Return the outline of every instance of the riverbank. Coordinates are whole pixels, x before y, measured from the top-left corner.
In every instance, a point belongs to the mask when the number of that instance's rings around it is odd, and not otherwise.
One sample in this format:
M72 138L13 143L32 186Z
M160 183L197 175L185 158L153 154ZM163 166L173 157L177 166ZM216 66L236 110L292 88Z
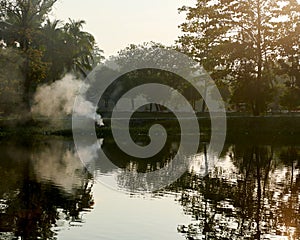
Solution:
M258 138L265 138L280 139L284 138L289 139L300 139L300 115L289 115L289 114L261 116L257 117L227 114L227 138L230 139L240 137L240 139L261 136ZM0 137L3 138L11 136L33 136L52 135L57 136L72 137L72 125L71 118L56 119L55 121L43 118L35 119L25 123L19 119L13 118L8 119L4 118L0 118ZM130 131L132 136L147 135L150 127L153 123L163 125L167 131L169 135L180 135L180 129L177 120L174 116L167 114L154 114L135 115L132 119ZM198 118L202 139L209 140L211 124L210 119L208 114L203 115L198 115ZM98 137L102 137L111 135L111 130L109 127L109 118L103 118L104 122L106 126L100 127L96 126L96 132Z

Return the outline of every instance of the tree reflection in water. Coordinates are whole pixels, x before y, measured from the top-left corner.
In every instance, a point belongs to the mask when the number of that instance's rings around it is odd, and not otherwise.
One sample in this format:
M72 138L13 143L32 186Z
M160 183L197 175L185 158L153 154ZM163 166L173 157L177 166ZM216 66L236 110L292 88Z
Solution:
M227 144L218 163L212 168L208 166L206 145L202 144L198 154L193 157L196 161L182 177L164 190L154 193L153 196L161 196L171 192L178 196L177 201L183 207L184 213L192 217L192 223L185 225L178 225L178 232L188 240L197 239L300 239L300 173L299 169L300 147L294 146L249 145L250 144ZM28 141L13 141L0 143L0 169L1 173L0 184L0 239L13 239L14 236L23 239L55 239L57 231L66 226L83 224L82 214L92 209L93 201L91 189L93 185L93 178L82 166L75 155L73 143L52 138L52 140ZM107 138L103 142L102 149L118 167L125 169L130 172L148 172L158 169L169 163L178 150L178 139L169 139L162 151L152 158L142 161L125 155L117 149L116 145ZM129 191L134 188L135 180L130 174L119 173L118 169L102 168L100 163L96 167L96 172L105 174L111 173L116 175L119 186ZM203 177L202 173L209 170L209 174ZM145 143L141 138L141 145Z
M179 141L178 137L176 138L169 139L159 153L154 156L149 158L141 159L127 155L122 151L120 150L114 141L110 141L110 139L105 139L103 143L102 148L104 152L115 165L116 166L125 170L121 172L116 169L114 170L118 173L116 177L117 184L119 188L128 192L136 192L138 188L136 184L138 183L139 186L143 186L143 189L149 189L146 187L156 183L157 179L149 178L147 174L162 168L172 160L177 153L179 145L178 143ZM144 136L139 136L139 144L146 145L148 138ZM145 173L145 176L142 178L138 178L135 173ZM160 175L160 179L163 179L165 176ZM99 165L99 170L103 172L103 170Z
M72 143L60 140L44 141L17 141L0 143L0 149L1 153L0 162L0 169L1 173L0 184L0 239L8 238L12 240L13 236L23 239L56 239L56 230L59 230L59 226L77 224L82 224L83 220L81 216L83 212L90 211L93 204L91 175L86 172L79 163L74 153Z
M300 185L300 173L299 169L300 147L290 146L252 145L246 144L227 144L218 162L213 169L209 165L210 173L203 178L203 172L207 167L206 144L200 149L200 153L195 156L196 161L190 169L181 178L158 195L167 192L175 192L181 196L176 200L183 206L185 214L192 216L193 220L191 224L178 226L178 232L183 234L188 239L300 239L300 199L299 195ZM170 140L166 145L165 149L152 159L148 163L127 157L117 151L114 145L107 144L103 145L105 153L115 160L117 165L132 171L151 171L168 163L176 151L173 147L178 142ZM119 186L128 190L134 189L135 179L129 174L120 174L118 178Z
M299 239L300 237L300 199L299 195L300 185L299 159L300 155L300 148L294 147L285 147L277 148L270 146L250 146L236 144L227 148L227 156L220 161L209 175L203 178L199 177L196 172L191 172L187 173L179 180L170 187L171 190L181 192L178 202L183 206L185 214L191 215L193 219L192 223L186 226L182 225L178 227L178 231L186 236L186 239L280 239Z

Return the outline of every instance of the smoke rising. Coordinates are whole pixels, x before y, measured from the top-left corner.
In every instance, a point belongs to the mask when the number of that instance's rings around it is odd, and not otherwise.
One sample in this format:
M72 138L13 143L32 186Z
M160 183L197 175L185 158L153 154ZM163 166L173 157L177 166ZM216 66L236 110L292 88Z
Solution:
M64 118L71 115L73 110L73 107L76 97L80 98L80 107L79 111L77 110L76 114L83 117L88 117L94 119L98 125L103 125L102 121L101 116L94 113L95 108L92 103L86 100L82 96L78 96L80 88L83 88L87 90L89 86L81 80L77 79L71 74L67 74L63 79L56 81L50 85L46 84L39 87L38 88L34 97L34 103L32 108L32 112L35 116L39 116L46 117L50 119L55 119Z

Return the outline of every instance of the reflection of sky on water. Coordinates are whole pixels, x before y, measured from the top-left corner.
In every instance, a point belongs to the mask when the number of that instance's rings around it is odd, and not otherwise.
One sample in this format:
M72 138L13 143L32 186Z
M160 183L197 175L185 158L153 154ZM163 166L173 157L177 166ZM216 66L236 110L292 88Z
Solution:
M0 167L2 171L0 190L3 195L0 204L0 239L12 239L9 232L4 233L1 227L3 226L2 214L12 202L5 200L9 196L14 198L23 191L22 182L28 182L33 189L31 200L41 205L46 213L55 205L58 217L50 229L57 234L58 239L116 239L184 239L189 236L195 239L204 239L205 235L215 238L231 236L236 239L242 239L246 236L256 239L258 206L257 202L259 189L261 189L261 204L259 208L261 239L297 239L300 230L297 212L300 204L299 185L300 170L299 165L300 148L280 146L276 147L264 146L253 148L249 146L227 145L221 157L211 169L209 176L203 177L201 174L205 168L205 155L202 148L200 153L191 157L192 161L189 172L171 186L164 190L153 194L131 194L115 191L103 185L97 178L101 175L105 175L115 181L119 179L120 173L115 169L96 169L95 179L88 177L87 173L75 152L73 142L54 139L50 141L44 141L30 145L19 146L16 142L14 147L10 144L0 144L2 154ZM87 189L91 188L92 197L91 208L80 208L82 194L81 189ZM254 160L250 158L253 149L259 151L261 164L259 169L261 176L261 186L257 181L257 168ZM24 210L15 205L14 216L18 219L23 217ZM127 159L121 159L125 166L136 166L131 169L138 168L138 163ZM70 214L69 210L76 206L79 210L78 215ZM29 213L33 216L39 216L35 207ZM95 152L88 150L91 159ZM174 144L169 144L170 148L174 149ZM158 164L154 161L153 168ZM126 175L121 175L124 181ZM216 159L216 155L209 158Z
M76 240L89 239L113 239L117 240L121 239L128 240L153 239L170 239L174 240L184 239L181 235L177 233L177 229L178 223L185 224L190 221L190 217L183 214L180 206L174 201L175 197L170 195L161 197L153 198L150 195L146 196L132 196L112 190L99 183L93 187L95 203L93 211L86 216L85 224L80 228L73 229L70 231L64 231L59 233L60 239L72 239Z
M249 146L245 148L241 156L235 148L242 147L238 145L233 145L228 148L226 155L220 158L210 173L208 178L201 179L201 175L203 168L201 166L205 158L205 154L198 154L194 163L191 167L191 183L190 188L185 189L180 199L184 207L186 213L193 216L194 220L191 224L180 226L179 230L187 236L192 237L191 239L205 239L209 236L214 236L214 238L229 237L233 239L280 239L299 239L299 217L298 213L300 199L299 188L299 182L300 171L298 159L299 159L299 148L295 147L277 147L267 146L253 147ZM253 155L254 159L249 158L249 149L253 150ZM284 154L291 157L283 160ZM242 165L250 161L250 165ZM257 168L257 158L260 165ZM259 230L259 235L255 235Z
M281 147L275 148L268 146L262 146L257 149L262 149L262 153L255 153L261 155L262 161L265 153L271 164L268 168L261 166L261 186L257 186L254 162L254 175L252 174L248 180L244 178L248 175L244 170L240 169L246 155L242 158L236 151L236 145L227 146L227 151L219 159L212 154L209 156L203 152L190 157L191 161L189 171L196 175L198 180L194 184L205 182L205 174L207 169L209 169L209 179L215 179L217 183L224 182L219 186L221 191L226 191L227 188L231 188L233 192L242 184L249 184L248 196L241 196L240 202L243 197L250 197L253 207L254 215L244 219L242 226L240 221L244 210L234 202L234 196L229 196L223 200L219 200L213 205L201 192L184 189L190 197L196 198L199 203L207 201L206 210L213 219L216 228L214 233L216 237L235 235L243 228L248 227L238 239L243 239L247 237L255 236L258 226L256 220L255 213L257 206L256 198L259 191L263 188L264 193L261 197L261 206L259 211L261 216L260 224L261 239L296 239L295 236L299 236L296 228L291 221L284 216L280 217L281 214L286 214L284 208L288 208L295 197L289 189L289 184L296 181L296 177L300 175L299 169L294 169L295 165L293 165L293 176L291 176L291 166L287 166L281 162ZM131 226L140 226L138 219L142 219L145 211L141 210L133 211L133 217L130 211L131 207L141 204L148 208L148 199L142 197L138 200L132 200L125 195L106 188L98 188L99 184L97 184L96 189L108 196L107 202L114 204L114 201L109 201L110 197L117 199L115 203L121 202L125 209L122 208L111 215L101 207L102 213L109 215L109 219L113 219L110 224L101 222L106 220L106 216L98 221L106 228L111 229L112 222L117 221L117 227L123 233L124 221ZM177 225L180 232L187 236L193 236L193 239L204 239L206 235L191 227L203 224L204 219L190 219L189 215L193 216L193 212L189 212L197 209L192 210L195 206L191 205L194 207L190 210L184 210L188 218L183 218L183 222L190 221L190 224L180 224L180 216ZM117 181L122 180L127 176L112 168L110 172L101 173L101 169L97 169L97 174L103 176L121 187L130 188L130 180L124 184ZM156 207L151 212L147 214L147 221L154 221L153 214L159 214L172 209L174 198L170 197L161 201L161 205L157 203ZM125 239L128 233L128 240L135 230L124 229ZM162 230L157 237L162 236L167 230L168 223ZM146 237L137 230L137 240ZM135 163L129 161L128 165L131 169L135 169ZM276 226L271 227L269 223L273 221L278 221ZM164 219L164 213L162 216L158 215L160 220ZM142 232L148 233L141 225ZM155 233L160 230L157 228L153 228ZM180 194L175 198L182 200ZM116 214L120 217L115 220L114 215ZM269 214L274 210L273 217ZM118 230L114 236L119 236ZM168 208L164 206L168 202ZM164 239L176 239L168 237ZM224 185L224 190L222 190L222 184ZM298 200L300 199L300 195L298 193ZM158 221L158 225L163 224ZM129 234L128 231L134 231Z

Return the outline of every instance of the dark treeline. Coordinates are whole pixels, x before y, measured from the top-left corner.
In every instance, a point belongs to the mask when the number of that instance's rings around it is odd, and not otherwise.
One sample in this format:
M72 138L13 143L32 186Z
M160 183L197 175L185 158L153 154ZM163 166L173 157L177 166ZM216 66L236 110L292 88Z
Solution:
M11 91L17 91L21 92L24 101L28 108L38 84L49 83L62 78L66 73L70 72L79 77L85 77L88 72L94 67L95 62L99 62L102 57L102 52L96 45L94 37L89 33L82 30L85 23L82 19L77 21L70 19L66 24L59 20L50 20L50 13L57 0L0 0L0 37L1 41L0 54L1 60L6 60L1 65L5 74L1 78L1 93L5 91L7 86L15 89L8 89ZM19 79L10 79L11 71L20 72ZM5 82L7 81L23 81L16 86ZM17 63L15 59L19 60Z
M299 58L300 44L300 4L295 0L285 0L281 1L265 0L248 1L244 0L197 0L193 7L184 6L178 10L186 14L186 21L180 25L182 34L171 48L187 54L202 64L216 82L229 110L236 111L244 111L256 115L260 115L270 111L274 112L299 110L300 102L300 62ZM49 15L57 0L0 0L0 62L1 66L0 91L1 99L7 99L7 88L11 88L18 92L22 92L21 96L12 91L9 95L13 98L21 97L25 103L25 107L30 108L33 94L39 84L50 83L63 77L66 73L71 72L79 77L85 77L93 67L103 59L102 52L97 46L93 35L82 30L85 22L81 20L75 21L71 19L65 23L59 20L50 20ZM142 48L164 47L160 44L147 44L143 45L131 45L127 48L120 51L117 57L119 62L126 65L126 54L133 49ZM194 106L198 96L192 89L184 89ZM131 85L133 81L129 80L127 84ZM16 78L23 83L18 84ZM11 76L12 68L15 75ZM206 110L203 104L202 111Z
M282 109L297 110L300 104L300 63L299 59L300 47L300 4L295 0L274 1L270 0L256 0L252 1L242 0L198 0L194 7L182 7L179 11L187 14L186 21L180 27L184 34L177 41L178 49L188 54L201 63L207 71L209 71L213 79L218 82L220 87L225 87L229 89L228 99L231 104L238 105L232 110L246 110L258 115L268 110L278 110Z

